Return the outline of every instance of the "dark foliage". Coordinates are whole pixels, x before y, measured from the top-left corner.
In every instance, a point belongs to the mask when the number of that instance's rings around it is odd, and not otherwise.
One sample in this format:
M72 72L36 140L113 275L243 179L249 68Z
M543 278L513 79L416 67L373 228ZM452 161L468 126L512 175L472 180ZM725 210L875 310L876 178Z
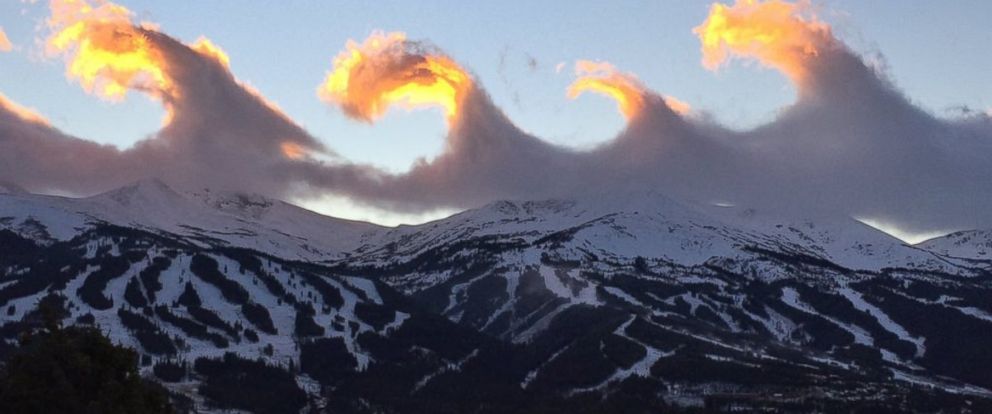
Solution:
M202 306L202 302L196 290L193 286L191 282L187 281L184 287L183 291L177 299L177 302L181 305L191 308L198 307Z
M323 300L324 304L333 308L340 308L344 302L343 298L339 290L324 280L321 276L308 272L303 272L299 274L305 281L318 291Z
M174 314L166 306L160 305L155 308L155 314L163 321L177 327L187 335L191 337L212 342L217 348L228 348L229 342L224 336L211 332L203 325L189 319L184 318Z
M137 277L132 277L126 285L124 296L126 302L131 306L137 308L142 308L148 305L148 303L142 291Z
M253 330L249 328L245 328L244 333L244 337L249 341L253 343L257 343L260 339L256 331Z
M269 312L264 306L246 301L241 307L241 311L245 318L261 331L275 336L278 333L271 319Z
M32 265L41 248L36 243L29 239L24 238L13 232L3 228L0 232L0 251L4 251L4 264L9 265Z
M80 315L76 320L78 324L91 325L95 324L95 316L91 313L88 313Z
M141 314L130 312L120 307L117 313L122 323L128 330L132 331L145 350L153 354L166 355L171 355L176 353L176 349L175 345L168 335L160 331L156 325Z
M315 379L326 384L331 384L353 373L357 366L355 359L347 349L342 338L319 338L302 342L300 346L300 366L301 372L308 374Z
M106 310L113 307L113 301L105 296L103 292L109 282L114 279L124 274L130 267L130 262L126 259L122 257L105 256L99 263L100 268L87 277L77 292L79 298L92 307L99 310Z
M187 366L185 362L171 361L162 361L153 365L153 372L156 377L165 382L178 382L183 380L187 375Z
M626 338L616 335L611 334L602 338L602 348L605 356L618 366L625 368L629 368L635 363L645 357L647 352L645 348L639 344Z
M988 323L967 316L956 310L937 305L924 305L879 287L868 287L874 297L865 298L878 306L883 306L888 315L915 335L921 335L927 338L926 342L927 352L921 360L922 365L938 373L956 377L986 388L992 387L992 355L986 345L992 343L992 331L988 327Z
M197 254L193 256L190 265L190 270L202 280L213 285L219 289L223 297L228 301L235 304L243 305L249 302L249 295L246 289L238 283L226 277L219 269L217 261L208 256L201 254Z
M156 295L163 287L159 279L161 273L171 265L171 260L166 257L157 257L152 260L151 265L142 270L138 276L141 280L146 290L147 296L150 302L154 303L156 299Z
M197 321L207 326L215 328L223 331L233 338L237 339L239 337L237 329L222 319L215 313L208 309L200 307L189 307L187 310L192 317Z
M358 318L372 326L377 330L381 330L387 324L393 321L395 318L396 313L391 309L384 306L363 302L357 302L355 308L355 314Z
M221 407L247 410L260 414L297 414L306 403L306 393L297 386L294 375L279 367L270 365L263 362L244 359L230 352L220 360L200 358L194 362L194 370L205 378L199 389L200 393Z
M303 338L301 337L323 336L325 332L324 328L318 325L313 318L314 312L313 308L308 304L301 304L297 309L294 326L295 326L295 336Z
M59 328L53 323L46 332L36 332L23 338L20 349L8 360L0 376L0 412L31 414L69 413L134 414L173 413L166 392L159 386L142 380L137 371L137 356L132 350L114 345L96 330L89 328Z
M287 292L281 282L263 269L263 264L257 253L249 250L237 248L225 248L220 250L225 256L238 262L240 266L239 272L244 273L248 270L257 277L273 295L291 304L296 304L296 298L291 294Z

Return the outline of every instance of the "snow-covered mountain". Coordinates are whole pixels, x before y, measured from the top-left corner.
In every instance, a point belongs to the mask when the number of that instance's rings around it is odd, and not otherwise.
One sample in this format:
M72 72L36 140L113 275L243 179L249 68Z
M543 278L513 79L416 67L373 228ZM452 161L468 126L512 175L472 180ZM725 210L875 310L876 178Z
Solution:
M10 223L7 227L19 232L36 232L34 224L40 225L48 233L41 241L68 240L94 225L103 223L176 235L202 246L235 246L266 252L283 258L313 261L337 259L363 242L363 234L379 229L376 225L327 217L285 202L255 195L202 191L180 194L159 180L149 179L91 197L79 199L33 195L22 192L6 194L0 200L0 221L5 216Z
M952 233L944 236L928 240L920 243L920 247L928 251L934 252L943 256L967 259L982 260L987 260L992 259L992 231L986 230L972 230Z
M654 411L696 405L766 409L825 407L840 411L871 402L882 409L917 404L987 408L992 402L992 304L992 261L981 254L989 239L979 232L961 233L911 246L850 218L785 218L744 208L686 205L656 193L617 193L590 199L497 202L427 224L390 228L326 217L274 199L204 190L182 194L153 179L85 199L31 195L19 190L0 193L0 331L8 344L37 318L41 302L61 308L65 323L96 325L115 341L138 349L151 364L144 369L199 405L252 409L252 405L210 391L217 381L210 360L236 371L247 365L220 358L229 352L289 369L294 387L317 399L308 410L376 412L513 412L540 405L542 412L580 412L598 406ZM178 366L180 376L162 374Z

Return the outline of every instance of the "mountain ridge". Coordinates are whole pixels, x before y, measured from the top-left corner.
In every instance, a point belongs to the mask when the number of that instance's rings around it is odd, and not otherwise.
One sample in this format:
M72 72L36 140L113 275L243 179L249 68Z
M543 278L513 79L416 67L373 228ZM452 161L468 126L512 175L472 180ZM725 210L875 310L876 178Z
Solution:
M96 325L116 342L136 349L151 362L142 371L150 377L167 364L226 364L227 353L264 361L292 372L295 384L325 407L345 411L409 412L411 403L425 411L444 401L453 411L514 412L529 404L551 404L564 412L583 412L591 401L640 401L633 406L672 410L686 406L744 404L755 409L782 409L790 404L847 408L873 401L895 408L919 398L961 406L992 404L991 335L992 261L908 245L850 218L814 222L779 218L744 208L686 205L656 193L632 193L589 199L497 202L425 224L390 228L330 218L265 197L205 190L181 193L154 179L84 199L18 194L0 196L0 277L0 352L25 328L43 302L61 304L65 323ZM200 409L238 403L196 393L196 385L212 381L211 371L186 368L177 382L162 380L172 391L189 396ZM947 240L960 246L971 242L958 234Z

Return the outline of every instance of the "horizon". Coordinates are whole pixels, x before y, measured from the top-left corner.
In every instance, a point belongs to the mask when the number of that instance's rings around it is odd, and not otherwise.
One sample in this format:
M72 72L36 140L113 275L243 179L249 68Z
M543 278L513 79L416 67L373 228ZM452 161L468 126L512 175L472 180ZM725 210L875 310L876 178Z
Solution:
M262 197L271 200L280 201L318 215L332 219L350 221L388 228L397 228L405 226L423 226L448 219L465 212L481 209L494 204L504 202L518 203L562 200L571 201L589 201L584 200L561 198L538 200L510 199L495 200L483 205L464 210L455 211L445 215L439 215L417 223L403 223L387 224L366 220L341 217L316 210L294 201L268 197L263 195L233 191L229 192L221 190L222 194L238 196L242 195ZM160 184L183 198L196 195L203 191L211 192L213 190L205 187L197 189L179 190L173 188L156 176L135 181L107 191L86 196L80 196L61 194L33 193L19 187L14 188L15 191L23 191L29 195L35 195L73 199L85 199L97 197L131 187L139 186L144 183ZM918 245L927 241L940 238L956 232L944 232L918 235L914 234L899 234L898 229L887 228L885 224L851 217L846 218L872 228L899 240L909 245ZM693 211L724 222L723 218L698 209L704 207L739 210L746 207L720 203L711 203L704 206L691 204L685 207L699 207ZM10 184L0 182L0 189Z

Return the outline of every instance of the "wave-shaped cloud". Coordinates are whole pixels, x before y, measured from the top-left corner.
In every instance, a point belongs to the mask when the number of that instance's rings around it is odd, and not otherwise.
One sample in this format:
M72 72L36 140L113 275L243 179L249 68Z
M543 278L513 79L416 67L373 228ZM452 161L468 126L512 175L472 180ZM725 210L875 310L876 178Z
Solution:
M503 198L543 198L595 194L620 188L660 191L687 202L728 202L794 215L853 215L918 231L992 226L992 188L987 184L992 176L992 119L981 113L954 120L939 119L911 104L887 79L841 42L805 2L743 0L731 5L714 4L706 21L694 30L703 46L703 66L716 70L735 59L754 59L783 73L797 88L798 98L769 123L743 132L723 127L678 100L649 90L635 77L604 62L576 62L577 79L567 93L598 92L615 99L628 124L615 138L587 151L553 145L518 128L496 107L471 73L434 46L398 34L377 32L363 42L349 42L318 89L320 98L357 121L374 123L391 107L439 107L450 126L441 155L420 160L407 172L391 173L340 158L231 73L228 55L206 38L187 46L147 24L134 24L131 12L109 2L53 1L48 53L66 58L68 76L102 99L121 100L132 90L162 102L167 114L166 124L155 134L125 151L69 136L3 98L0 104L0 175L32 190L90 193L152 175L181 187L212 186L284 197L304 197L332 193L397 210L412 211L446 207L464 208Z
M141 178L160 177L178 186L213 186L276 194L286 186L285 165L302 154L311 152L334 156L324 146L251 88L237 81L229 70L227 55L206 38L187 45L159 31L150 23L135 24L132 13L121 6L104 1L52 0L52 15L46 23L50 32L45 42L47 56L65 58L67 78L77 80L84 89L102 99L121 101L133 90L162 103L166 113L164 125L157 133L124 150L69 136L47 125L39 125L5 106L4 116L11 121L0 124L0 172L6 178L34 191L56 191L83 194L101 191Z

